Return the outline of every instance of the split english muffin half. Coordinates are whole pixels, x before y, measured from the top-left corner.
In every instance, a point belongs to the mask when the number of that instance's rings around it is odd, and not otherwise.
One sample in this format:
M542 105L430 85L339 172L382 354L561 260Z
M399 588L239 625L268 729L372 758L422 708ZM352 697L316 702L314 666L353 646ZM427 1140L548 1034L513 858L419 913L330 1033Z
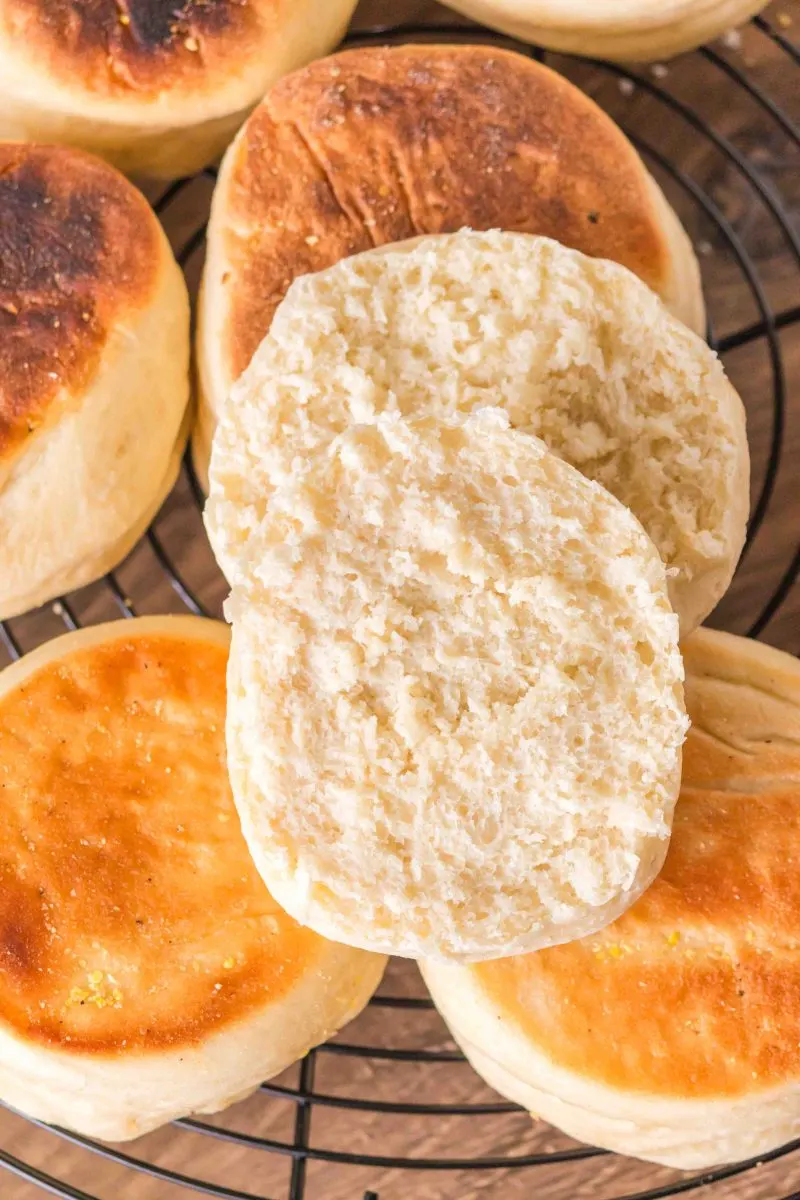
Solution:
M218 561L233 587L247 581L254 560L253 543L273 490L291 478L313 452L350 425L374 420L383 413L446 418L496 404L507 412L514 427L542 438L549 449L604 487L633 512L656 545L669 571L670 596L685 634L698 625L726 592L743 545L749 501L749 460L743 407L714 353L667 311L649 288L621 265L587 256L548 239L519 233L463 231L377 249L342 260L328 270L296 280L277 312L270 331L232 393L215 435L206 523Z
M547 451L542 442L510 427L505 412L489 410L445 421L385 416L341 434L273 494L253 548L251 585L235 589L227 611L233 622L227 736L232 788L252 855L273 895L294 917L327 936L374 951L454 961L485 959L568 940L600 928L629 906L653 879L663 861L680 774L680 749L685 730L677 620L668 603L664 566L640 525L614 498Z

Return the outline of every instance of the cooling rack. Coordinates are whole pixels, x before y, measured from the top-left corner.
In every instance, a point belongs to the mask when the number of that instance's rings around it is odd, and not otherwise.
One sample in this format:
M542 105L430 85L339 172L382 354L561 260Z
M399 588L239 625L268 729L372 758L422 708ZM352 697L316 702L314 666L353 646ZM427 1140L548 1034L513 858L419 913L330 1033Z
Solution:
M3 1200L33 1200L41 1193L72 1200L162 1200L190 1196L243 1200L463 1200L473 1197L552 1200L652 1200L697 1193L710 1200L800 1200L800 1140L755 1159L710 1172L685 1174L627 1160L575 1143L517 1110L481 1085L457 1051L428 1000L413 964L394 962L367 1012L332 1041L221 1117L183 1121L124 1148L107 1146L0 1111L0 1194ZM800 138L797 122L800 96L800 5L791 2L751 22L744 30L669 64L634 69L551 54L456 19L401 24L362 17L346 40L352 45L373 41L469 39L515 48L561 70L597 99L621 124L663 186L695 243L701 261L710 317L708 340L719 351L747 406L754 473L749 541L733 586L711 623L800 652ZM200 516L202 495L187 457L180 480L152 527L125 563L101 582L0 627L0 664L67 629L116 617L177 610L218 616L225 589L204 538ZM197 288L213 170L150 194L191 284ZM399 15L398 0L384 0L381 11Z

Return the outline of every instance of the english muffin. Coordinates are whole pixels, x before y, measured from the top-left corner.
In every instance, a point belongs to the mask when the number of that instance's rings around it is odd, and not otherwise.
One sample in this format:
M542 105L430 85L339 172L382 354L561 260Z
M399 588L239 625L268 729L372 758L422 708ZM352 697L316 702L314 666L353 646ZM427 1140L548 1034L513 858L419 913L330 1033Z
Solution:
M657 546L670 572L670 593L684 632L696 627L727 589L744 540L748 503L749 462L743 407L713 352L665 309L653 292L623 266L589 257L547 239L516 233L462 231L375 250L343 260L328 270L296 280L277 312L270 331L232 393L215 437L207 522L218 559L231 584L246 578L252 567L252 539L274 486L290 477L310 452L352 423L369 421L382 412L445 415L492 405L503 406L515 426L542 437L550 449L608 489L633 511Z
M104 1139L127 1140L187 1113L214 1112L248 1093L339 1028L361 1009L380 980L384 959L330 943L296 924L272 899L254 869L239 827L227 779L224 748L225 680L229 635L225 625L197 618L157 617L118 622L66 635L27 656L0 674L0 1098L28 1115Z
M633 908L600 935L543 952L468 968L423 964L423 972L437 1004L476 1070L501 1092L580 1140L675 1167L699 1169L764 1153L800 1134L800 974L797 933L800 917L797 847L800 836L800 664L793 658L759 643L701 629L684 643L687 707L693 723L685 750L683 782L666 863L658 879Z
M766 6L766 0L672 0L666 5L658 0L444 0L448 6L491 27L557 51L621 61L664 59L694 48L741 24Z
M173 178L197 171L220 155L249 111L279 77L332 48L344 31L357 0L180 0L4 0L0 8L0 138L70 144L99 154L127 173Z
M0 143L0 456L0 619L8 618L98 578L125 557L157 511L176 478L187 433L189 386L189 305L184 281L160 224L142 195L110 166L85 153L64 148Z
M550 453L538 439L510 428L506 413L489 410L449 421L386 416L341 435L272 497L254 549L254 586L234 593L229 609L235 627L229 677L228 745L233 791L251 852L274 897L296 918L328 937L380 952L454 960L486 959L579 937L610 922L649 885L663 861L680 775L680 748L685 728L676 619L668 604L664 566L636 519L609 494Z
M211 437L224 401L269 328L275 310L294 277L326 268L349 254L423 234L494 228L546 235L593 256L617 260L640 276L686 324L702 335L706 327L697 258L677 218L628 140L592 100L562 77L522 55L479 45L407 45L355 49L314 64L276 83L248 121L224 160L212 206L197 344L200 403L192 447L198 476L206 484Z

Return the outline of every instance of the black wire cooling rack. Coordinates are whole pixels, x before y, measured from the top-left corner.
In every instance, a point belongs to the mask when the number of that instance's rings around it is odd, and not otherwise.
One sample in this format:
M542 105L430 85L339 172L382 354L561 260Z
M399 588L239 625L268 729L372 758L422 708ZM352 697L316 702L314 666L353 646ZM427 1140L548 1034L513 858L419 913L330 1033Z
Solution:
M722 1170L687 1175L621 1159L568 1141L480 1087L436 1016L411 964L393 963L381 992L354 1025L245 1103L216 1119L185 1120L121 1150L40 1125L32 1151L31 1124L7 1113L0 1154L0 1197L25 1198L44 1193L70 1200L156 1200L188 1194L230 1200L393 1200L538 1197L542 1200L653 1200L690 1193L735 1200L741 1180L749 1200L800 1200L800 1141ZM470 25L367 26L350 34L351 45L375 40L467 39L514 47L567 73L613 113L663 184L695 242L703 268L710 315L709 336L745 399L753 437L754 493L747 550L730 595L714 622L800 652L800 495L797 479L800 456L800 135L795 118L774 97L800 97L800 52L790 37L791 17L779 12L667 66L635 69L556 56ZM203 538L199 515L203 498L187 459L181 478L157 520L128 560L100 583L0 627L0 658L13 659L57 632L117 616L168 610L218 615L224 588ZM171 184L153 199L190 281L197 284L214 172Z

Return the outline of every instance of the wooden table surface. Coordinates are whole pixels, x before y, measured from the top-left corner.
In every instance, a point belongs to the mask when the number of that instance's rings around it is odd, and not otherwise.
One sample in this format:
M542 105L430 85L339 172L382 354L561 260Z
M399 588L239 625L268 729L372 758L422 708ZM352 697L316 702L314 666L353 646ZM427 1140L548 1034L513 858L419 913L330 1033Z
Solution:
M699 252L714 338L740 340L740 332L762 320L752 281L773 313L800 313L800 267L772 206L778 205L797 233L800 222L800 149L772 113L715 60L695 53L659 69L642 68L636 88L621 87L615 72L553 56L548 60L592 94L628 131L690 177L688 186L649 162L680 213ZM742 633L750 629L787 571L800 542L800 320L769 339L753 331L723 357L746 402L753 459L754 507L768 477L777 392L784 398L784 430L773 494L763 523L729 593L711 623ZM524 1170L416 1171L310 1162L306 1182L307 1200L359 1200L370 1190L385 1200L523 1200L608 1200L681 1179L679 1173L608 1155L603 1158ZM526 1154L570 1146L569 1140L520 1113L456 1116L396 1115L314 1105L310 1144L353 1154L461 1157ZM141 612L182 611L182 605L158 562L159 545L179 568L182 579L216 612L225 590L207 548L188 483L182 480L157 523L158 543L144 542L116 574L121 589ZM324 1051L317 1056L315 1087L319 1093L397 1103L490 1104L497 1099L463 1063L414 1063L382 1058L351 1058ZM282 1200L289 1195L290 1159L169 1127L125 1148L134 1158L258 1197ZM100 1200L171 1200L200 1194L105 1161L0 1109L0 1149ZM740 37L714 48L731 67L765 90L796 123L800 117L800 70L782 49L750 27ZM337 1041L390 1048L453 1050L445 1029L433 1012L373 1007ZM700 1191L714 1200L772 1200L800 1189L800 1152ZM292 1143L297 1108L293 1103L260 1095L212 1122L225 1129ZM166 208L163 219L176 245L183 245L203 224L212 184L199 179ZM459 22L425 0L365 0L356 22L425 18ZM800 583L790 591L760 635L769 642L800 654ZM70 606L80 621L97 621L117 614L109 588L101 583L70 598ZM13 622L14 632L25 649L63 630L63 614L49 610ZM413 964L392 963L382 991L389 995L425 995ZM769 20L789 39L800 40L800 0L787 0L768 9ZM0 1171L0 1200L38 1200L39 1187ZM664 105L651 88L672 93L689 111L688 118ZM196 285L203 250L199 248L188 263L187 276ZM727 139L746 162L734 162L719 139ZM295 1088L297 1067L276 1082ZM714 135L693 124L693 113L700 114ZM745 269L737 259L737 249L747 257Z

